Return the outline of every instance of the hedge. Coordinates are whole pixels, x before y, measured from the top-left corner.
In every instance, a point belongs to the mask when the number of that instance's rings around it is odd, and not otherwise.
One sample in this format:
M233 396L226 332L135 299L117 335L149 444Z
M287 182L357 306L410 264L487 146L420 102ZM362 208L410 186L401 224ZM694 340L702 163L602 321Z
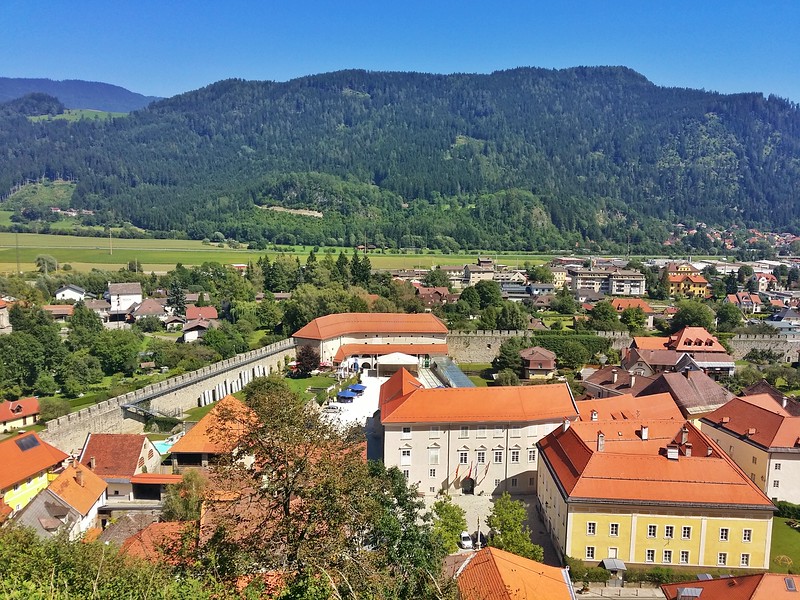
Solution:
M560 356L563 352L564 344L569 341L578 342L584 346L591 356L606 352L610 349L612 339L589 334L574 334L565 336L551 335L542 335L538 333L529 337L531 345L540 346L553 352Z

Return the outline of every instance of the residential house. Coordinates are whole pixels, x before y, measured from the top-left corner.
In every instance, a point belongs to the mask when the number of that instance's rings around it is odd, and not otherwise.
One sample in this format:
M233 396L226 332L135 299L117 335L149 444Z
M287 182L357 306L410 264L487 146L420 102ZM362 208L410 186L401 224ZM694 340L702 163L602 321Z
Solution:
M664 372L675 371L678 363L683 355L675 350L659 349L643 349L634 347L627 350L624 355L621 361L622 368L637 375L652 377Z
M530 287L519 283L504 283L500 285L503 299L515 302L530 302L532 297Z
M427 287L420 285L416 285L416 295L422 302L426 308L432 308L436 306L440 306L457 300L457 296L452 295L447 287Z
M40 439L35 431L10 437L0 442L0 494L5 504L15 511L19 511L49 484L48 476L58 470L68 455Z
M770 542L774 504L712 440L691 423L643 418L634 420L574 422L558 428L540 441L537 497L544 524L560 554L582 559L591 567L610 559L628 564L670 566L770 569Z
M757 292L762 293L769 291L774 291L779 289L779 283L776 277L771 273L755 273L751 276L750 280L755 282Z
M725 347L721 345L717 338L702 327L686 327L669 337L666 347L669 349L692 354L699 352L704 353L727 353Z
M716 380L726 377L732 377L735 373L735 362L733 358L726 353L714 352L694 352L692 353L683 353L676 366L675 370L679 372L692 371L701 371Z
M647 328L653 328L653 323L655 312L647 302L640 298L614 298L610 301L613 307L620 316L624 310L630 308L640 308L643 312L646 318L646 322L645 323Z
M401 368L380 388L379 415L383 431L383 463L398 467L409 481L418 485L420 493L431 496L441 492L470 494L533 493L536 487L536 442L567 419L577 419L578 411L567 383L530 386L480 388L447 388L427 389L406 370Z
M575 297L577 301L583 304L588 303L594 304L605 299L605 295L603 292L594 290L589 288L580 288L575 291Z
M794 396L790 397L785 394L767 382L765 378L752 385L745 388L741 391L741 396L747 396L763 394L769 395L775 402L794 416L800 416L800 402Z
M534 283L529 283L526 287L530 295L535 296L539 296L553 294L555 293L556 287L554 283L550 283L532 282Z
M74 310L74 305L70 304L66 304L62 305L42 305L42 310L48 313L52 316L54 321L63 322L67 321L73 314Z
M101 299L96 299L94 300L86 300L84 303L86 307L96 313L104 323L109 321L110 316L111 304L107 300Z
M786 501L800 504L800 417L793 416L766 394L732 398L728 403L702 418L701 425L703 432L716 441L763 492L776 501Z
M462 285L465 287L469 286L473 286L480 281L491 281L494 279L495 271L493 266L484 266L468 264L464 266L463 271Z
M98 527L98 509L105 504L107 484L87 467L72 461L56 478L17 514L14 521L19 525L30 528L42 538L48 538L63 534L70 540L77 540L91 529Z
M155 317L164 322L168 316L165 307L165 299L146 298L140 303L132 307L130 311L131 316L136 322L146 317Z
M696 275L701 273L701 271L689 262L669 262L663 267L668 276Z
M4 300L0 299L0 335L7 334L12 332L12 327L10 322L9 311L9 304Z
M203 320L194 320L192 321L186 321L182 326L183 342L188 343L194 342L202 338L209 329L216 327L216 322Z
M493 547L487 547L477 552L469 554L455 575L461 600L514 600L518 598L527 598L531 600L576 600L568 569L546 565Z
M650 384L638 393L639 396L649 396L654 394L669 393L672 397L686 419L696 420L726 404L733 397L732 393L720 385L710 377L701 371L688 370L680 373L662 373Z
M519 352L522 359L522 371L526 379L551 379L556 373L556 353L541 347L536 346L523 349Z
M797 597L800 586L800 578L782 573L757 573L751 574L728 576L723 576L716 579L708 577L702 579L661 585L661 589L666 600L793 600Z
M518 284L523 285L527 283L527 274L525 271L517 270L505 270L503 271L494 271L492 280L502 286L504 284Z
M186 312L185 316L187 321L196 320L203 320L207 321L218 320L218 314L217 309L213 306L197 306L193 304L188 304L186 307Z
M411 314L391 313L343 313L318 317L292 335L298 347L308 345L318 352L321 361L328 361L336 365L351 361L357 362L360 368L374 369L381 356L397 352L424 358L447 355L447 327L439 318L430 313Z
M136 494L134 477L143 473L158 473L161 461L161 457L153 443L144 435L133 434L89 433L78 460L108 484L108 501L131 501L143 494Z
M653 419L658 420L671 419L682 422L685 420L679 408L670 394L663 393L646 396L634 396L630 394L617 395L604 398L585 399L577 402L581 421L608 421Z
M605 398L618 395L627 394L638 395L640 391L653 382L653 378L633 373L619 367L609 365L597 370L581 382L588 396L594 398Z
M71 284L67 284L57 289L54 295L56 300L63 301L71 301L75 302L82 301L86 298L86 290L78 286Z
M112 318L126 315L131 307L142 302L143 298L141 284L137 282L132 283L109 283L107 291L103 298L109 301L111 307L109 312Z
M638 271L615 268L574 268L568 270L571 280L571 288L576 291L585 288L608 295L623 296L640 296L646 294L646 285L645 276Z
M16 400L6 400L0 403L0 432L5 433L18 428L35 424L39 416L39 402L37 397L29 397Z
M566 285L567 285L567 281L568 273L567 269L562 267L553 267L549 269L553 275L553 284L556 289L560 289Z
M746 314L760 313L762 310L763 304L760 298L757 294L751 293L745 291L726 295L724 302L734 305Z
M708 281L701 274L682 274L678 275L668 275L667 282L670 296L674 297L680 295L688 297L692 297L705 298L708 294Z
M442 270L447 275L450 288L455 289L460 289L464 287L464 283L465 265L440 265L438 268Z

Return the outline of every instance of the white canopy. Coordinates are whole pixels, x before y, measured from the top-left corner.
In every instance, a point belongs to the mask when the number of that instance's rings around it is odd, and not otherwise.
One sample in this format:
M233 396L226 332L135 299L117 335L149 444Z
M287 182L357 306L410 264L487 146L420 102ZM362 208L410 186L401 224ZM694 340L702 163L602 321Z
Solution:
M378 357L378 364L381 365L394 366L417 365L419 361L417 357L398 352L396 352Z

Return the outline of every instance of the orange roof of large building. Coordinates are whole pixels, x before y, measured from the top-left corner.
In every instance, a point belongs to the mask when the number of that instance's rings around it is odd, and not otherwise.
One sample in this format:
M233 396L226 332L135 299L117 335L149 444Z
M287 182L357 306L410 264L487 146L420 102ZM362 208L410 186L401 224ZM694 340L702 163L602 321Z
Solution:
M42 472L49 470L59 465L68 455L40 439L35 432L31 432L6 439L0 443L0 491Z
M685 352L720 352L727 353L726 349L720 344L718 340L703 327L685 327L670 337L667 345L669 349Z
M228 395L217 402L213 408L177 442L170 448L171 454L182 453L192 453L223 454L231 451L236 447L239 437L244 434L248 422L254 418L254 413L234 396Z
M689 422L680 423L673 420L575 422L566 429L559 427L539 442L542 459L568 499L584 502L615 502L625 504L647 503L656 505L725 506L773 511L774 505L763 493L714 442Z
M412 355L446 356L448 353L448 347L446 343L436 344L355 344L341 344L334 357L334 362L342 362L351 356L364 354L381 356L397 352Z
M558 421L577 417L578 411L567 383L560 383L530 386L517 386L482 388L446 388L426 389L404 369L400 369L383 385L389 390L395 390L395 394L385 393L382 385L380 406L382 423L390 423L509 422Z
M88 514L92 507L99 499L107 488L107 483L95 474L87 467L78 463L73 463L66 467L62 473L48 486L49 490L77 511L84 516Z
M402 313L339 313L316 318L293 334L294 338L325 340L348 334L359 333L376 333L399 334L407 333L422 334L445 334L449 331L440 319L431 313L408 314Z
M457 575L457 582L461 598L465 600L511 600L524 597L529 600L569 600L573 598L571 585L566 569L550 566L492 547L487 547L469 556Z
M683 597L687 597L686 590L703 590L699 595L687 596L701 600L769 600L794 599L798 597L797 591L800 587L800 577L779 573L757 573L759 574L742 575L706 580L694 580L686 582L661 585L661 589L665 596L666 600L677 600L679 591L683 589Z
M647 302L640 298L614 298L611 302L613 306L619 313L628 308L641 308L644 313L649 314L654 312L650 305Z
M645 350L665 350L669 341L668 337L637 336L636 336L634 336L632 347L633 347Z
M706 285L709 283L702 275L696 274L680 274L678 275L668 275L668 282L675 284L680 284L687 280L693 284Z
M703 422L747 440L766 449L779 448L800 448L800 417L793 416L767 394L761 394L734 398L726 404L703 418Z
M673 419L683 422L684 418L679 408L669 393L661 393L648 396L635 396L628 394L577 401L581 421L630 420L657 419Z
M8 400L0 402L0 423L12 421L26 417L39 414L39 402L37 398L32 397L15 400Z
M143 446L147 441L146 436L137 434L112 434L90 433L82 451L79 459L82 464L89 465L92 459L95 459L94 473L102 478L111 477L130 478L136 471Z

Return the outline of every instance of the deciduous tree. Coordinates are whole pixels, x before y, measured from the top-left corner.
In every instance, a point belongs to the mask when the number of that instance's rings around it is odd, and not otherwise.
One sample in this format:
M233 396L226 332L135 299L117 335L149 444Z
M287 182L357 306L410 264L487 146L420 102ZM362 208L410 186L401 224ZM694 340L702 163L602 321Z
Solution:
M508 492L504 492L502 496L495 501L486 522L494 534L489 541L489 545L518 555L527 558L541 562L544 558L543 548L533 543L530 529L525 523L527 519L527 512L523 503L512 499Z

